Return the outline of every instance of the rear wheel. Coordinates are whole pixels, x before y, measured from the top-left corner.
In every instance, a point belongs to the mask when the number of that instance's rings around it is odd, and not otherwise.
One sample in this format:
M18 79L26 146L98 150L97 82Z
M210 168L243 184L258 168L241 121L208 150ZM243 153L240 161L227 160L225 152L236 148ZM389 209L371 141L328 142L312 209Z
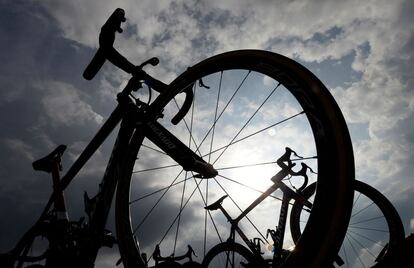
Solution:
M355 193L351 217L346 235L339 253L340 258L345 262L346 267L371 267L388 256L391 256L397 247L404 239L405 235L403 225L397 212L388 199L374 188L360 181L355 181ZM291 231L294 241L298 241L305 226L309 215L308 210L304 210L302 204L296 200L293 206L291 213ZM316 184L310 184L303 192L303 196L312 202L316 188Z
M285 262L284 267L320 267L331 261L341 244L349 217L353 194L352 185L354 170L352 146L345 122L337 105L327 89L313 74L296 62L278 54L263 51L245 50L225 53L208 59L190 68L170 84L167 93L151 105L152 111L163 108L165 117L158 121L207 162L213 164L220 174L212 179L199 179L195 174L185 171L167 155L146 139L142 129L137 128L131 143L117 191L116 212L117 232L122 258L126 267L145 267L140 255L143 251L150 254L158 243L165 255L177 255L190 243L201 260L212 246L225 241L230 226L221 215L204 211L204 207L224 195L229 195L229 201L224 205L231 215L237 215L273 183L269 180L277 171L275 160L285 152L285 147L292 148L306 159L293 159L304 162L319 174L310 178L310 182L317 181L319 186L311 216L300 241ZM239 223L248 237L259 237L268 242L263 233L277 224L281 196L275 193L263 202ZM185 87L192 87L195 97L191 108L185 119L177 127L168 122L177 111L183 98L178 94ZM292 186L300 186L302 182L291 179ZM284 245L286 249L293 245L292 241L286 240ZM150 265L154 262L149 258Z
M259 262L254 260L254 255L248 249L237 243L228 242L224 242L217 245L212 248L206 255L203 261L202 266L204 268L210 267L211 268L220 268L224 267L229 268L244 267L257 268L262 267Z

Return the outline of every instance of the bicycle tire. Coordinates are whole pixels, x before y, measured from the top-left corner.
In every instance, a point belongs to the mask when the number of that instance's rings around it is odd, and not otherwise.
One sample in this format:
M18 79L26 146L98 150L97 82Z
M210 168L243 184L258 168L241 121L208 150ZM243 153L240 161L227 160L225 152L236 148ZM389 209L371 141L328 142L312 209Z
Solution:
M354 210L352 214L347 234L347 242L350 246L354 242L351 248L356 246L361 248L361 251L366 249L370 252L372 259L366 258L370 263L366 262L362 263L362 259L357 260L354 265L356 266L360 264L363 267L368 267L393 255L398 247L405 238L405 234L403 225L398 213L390 201L380 192L373 187L361 181L355 180L354 185L355 192L360 193L355 195L354 205ZM292 208L290 220L291 232L294 241L299 240L301 234L300 217L304 207L296 200ZM371 236L378 232L383 232L383 226L386 222L388 233L388 240L383 247L374 252L366 246L367 242L375 242ZM303 190L303 196L308 199L312 196L316 189L316 184L312 184ZM365 203L362 208L358 206L358 202L365 202L364 197L360 199L361 195L365 196L370 202L365 207ZM360 219L362 213L368 214L369 218ZM376 217L369 216L369 211L374 211ZM374 224L374 227L370 227L367 223ZM345 256L341 256L344 261L346 261ZM378 241L372 246L379 245ZM381 218L385 218L385 222L382 222ZM350 263L345 262L348 268ZM364 243L367 248L362 248ZM378 213L383 214L377 217ZM341 249L340 253L345 252ZM374 204L376 207L370 207Z
M340 246L346 230L346 226L350 216L353 195L352 184L354 177L354 166L352 145L345 121L334 99L324 85L308 70L298 63L284 56L271 52L256 50L241 50L224 53L207 59L190 68L171 83L167 89L167 94L153 102L151 112L157 114L185 87L192 85L207 75L232 70L249 70L271 78L282 84L301 106L311 129L317 153L318 181L319 186L309 223L294 251L288 256L283 267L321 267L331 262ZM131 141L130 149L124 160L123 174L118 184L116 203L116 226L120 250L125 267L144 267L144 263L140 256L141 252L134 238L134 228L131 224L130 201L131 184L134 165L145 135L138 127ZM334 173L335 180L330 179Z
M254 256L250 250L243 246L237 243L233 242L225 242L218 244L210 249L204 258L201 267L206 268L211 267L217 268L221 268L218 265L221 261L212 261L216 258L220 258L219 255L223 253L229 256L230 252L239 254L243 258L234 258L237 260L243 260L247 261L247 267L254 267L258 268L261 266L254 263ZM225 267L244 267L242 266L237 266L234 262L232 266L227 266L232 264L229 261L225 261Z

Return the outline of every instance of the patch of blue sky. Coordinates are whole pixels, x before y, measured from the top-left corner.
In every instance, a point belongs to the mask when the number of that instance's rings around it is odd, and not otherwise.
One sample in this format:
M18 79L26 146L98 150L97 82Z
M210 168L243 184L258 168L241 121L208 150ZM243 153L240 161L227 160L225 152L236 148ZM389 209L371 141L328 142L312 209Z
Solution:
M295 59L299 62L313 72L325 85L329 89L333 89L339 87L343 88L347 88L351 84L360 80L362 74L356 71L352 68L352 64L355 59L356 54L357 53L353 52L339 59L327 59L319 63L317 62L306 62L300 59Z
M313 61L307 61L301 58L300 54L293 53L294 59L306 67L312 72L330 89L338 87L346 88L352 83L360 80L362 75L361 73L352 68L352 65L355 60L357 55L356 51L365 58L370 52L370 47L368 43L365 43L357 47L356 47L347 54L339 58L337 58L333 55L321 60ZM315 44L327 46L335 42L343 33L343 29L335 26L324 32L316 32L311 38L304 40L297 37L279 38L274 38L269 40L268 44L298 42L303 43L304 47L309 46L314 46Z
M366 141L370 139L369 131L367 123L347 123L348 127L351 137L351 138L354 142L358 141L359 142Z

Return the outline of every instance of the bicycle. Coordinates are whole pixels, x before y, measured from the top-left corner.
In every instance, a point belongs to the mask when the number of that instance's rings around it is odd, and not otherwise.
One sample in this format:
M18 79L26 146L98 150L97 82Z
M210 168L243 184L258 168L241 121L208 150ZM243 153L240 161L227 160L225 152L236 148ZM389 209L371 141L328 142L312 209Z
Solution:
M388 259L393 257L405 238L405 234L403 225L398 213L389 200L380 192L366 183L355 180L354 187L356 193L353 204L353 208L345 239L335 263L338 266L346 265L346 267L372 267L383 262ZM306 224L308 209L303 209L303 203L295 201L292 207L290 221L291 232L293 240L296 241L300 238L301 232ZM311 202L316 189L316 184L314 183L307 186L302 193L304 198Z
M284 261L290 252L283 248L284 239L290 201L293 200L297 203L310 210L313 206L302 196L301 191L307 186L308 180L307 170L314 173L311 168L302 162L300 170L296 172L291 169L297 164L292 162L291 155L297 156L299 160L304 159L287 146L285 152L276 162L281 169L278 173L271 178L273 184L253 202L235 218L232 218L227 211L223 208L222 203L228 196L224 196L204 209L211 211L219 209L231 225L229 238L225 241L211 248L203 260L202 267L221 267L220 264L226 267L279 267ZM239 226L239 222L249 213L279 188L282 191L281 206L279 214L278 224L275 230L268 229L266 237L261 236L270 244L267 240L269 234L271 235L273 246L273 255L271 259L265 259L261 256L265 253L261 251L261 243L266 243L259 237L250 240ZM296 176L303 177L303 183L298 189L292 185L292 188L282 181L289 179ZM240 236L241 240L247 245L247 248L236 242L236 233ZM241 255L236 258L235 253ZM220 256L223 253L224 259Z
M212 183L219 183L217 178L224 179L230 166L215 169L212 165L229 164L231 159L238 163L242 162L236 151L251 149L254 141L256 154L263 148L263 134L269 131L270 136L280 135L271 131L283 123L288 126L298 124L298 128L288 128L292 130L300 129L301 137L286 144L310 144L304 148L315 156L312 168L317 169L318 189L310 218L295 251L286 258L284 267L296 267L306 263L310 267L320 267L330 262L339 248L346 229L352 203L354 168L352 146L345 121L335 101L321 82L308 70L294 61L275 53L257 50L241 50L224 53L207 59L191 67L168 85L148 75L142 68L148 65L156 66L159 62L158 58L152 58L137 66L133 65L113 47L116 32L122 33L121 23L125 21L125 11L117 8L100 30L99 41L100 47L83 74L86 79L91 80L107 60L132 76L125 87L117 96L118 105L91 141L63 177L60 177L60 159L64 150L61 146L40 161L37 169L53 174L53 192L40 217L34 225L22 238L7 256L10 266L19 267L58 267L72 266L93 267L98 250L102 246L118 245L124 267L144 267L148 265L141 256L145 252L151 252L159 242L139 230L150 216L136 215L134 205L139 203L135 192L159 187L147 196L162 192L163 198L171 188L183 184L183 190L175 191L177 202L167 203L177 205L178 214L173 221L176 226L175 240L167 238L167 246L175 253L181 217L190 200L184 200L186 182L195 184L191 197L198 189L203 205L207 205L211 191L217 188ZM92 198L85 195L85 210L89 220L70 221L65 210L63 192L98 148L119 123L120 128L104 175L97 195ZM274 109L284 108L288 111L299 109L297 113L273 123L263 121L261 125L255 123L257 117L264 119L264 110L257 109L231 139L228 136L235 124L245 118L254 101L261 97L258 107L268 107L273 104L272 94L277 90L282 94L278 96L286 105L270 107ZM162 172L169 168L178 169L176 178L166 187L156 186L157 178L171 177L174 171L169 171L144 182L134 176L153 171ZM116 191L115 207L116 238L104 226ZM165 162L175 160L169 166L148 167L161 159ZM207 128L203 123L204 117L213 114L213 120ZM40 250L34 250L37 240L47 237ZM204 249L209 234L204 222ZM229 98L223 110L220 94ZM195 114L195 107L204 106L204 113ZM235 85L237 89L231 93L225 82ZM206 195L201 194L201 183L206 185ZM149 88L146 96L138 89ZM222 124L227 127L226 131L220 132ZM205 105L208 100L214 101L211 106ZM141 171L134 170L134 166L143 167ZM236 116L236 120L229 120L232 115ZM205 132L202 136L194 130ZM199 103L195 96L203 98ZM198 129L194 123L202 123ZM138 157L144 161L135 163ZM153 90L157 96L152 100ZM248 130L249 134L239 137ZM165 118L171 118L171 125ZM254 139L258 137L262 138L260 142ZM140 156L143 151L147 158ZM186 177L177 182L180 176ZM245 78L237 80L240 75Z

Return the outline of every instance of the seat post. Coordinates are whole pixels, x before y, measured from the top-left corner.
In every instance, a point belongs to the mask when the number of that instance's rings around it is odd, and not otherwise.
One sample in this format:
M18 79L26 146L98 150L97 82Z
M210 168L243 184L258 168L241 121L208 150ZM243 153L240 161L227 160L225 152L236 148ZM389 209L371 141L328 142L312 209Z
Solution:
M68 214L66 208L64 194L60 187L61 177L60 179L61 162L60 155L54 157L53 161L52 172L52 176L54 195L54 207L57 214L57 219L60 220L65 221L69 221Z

